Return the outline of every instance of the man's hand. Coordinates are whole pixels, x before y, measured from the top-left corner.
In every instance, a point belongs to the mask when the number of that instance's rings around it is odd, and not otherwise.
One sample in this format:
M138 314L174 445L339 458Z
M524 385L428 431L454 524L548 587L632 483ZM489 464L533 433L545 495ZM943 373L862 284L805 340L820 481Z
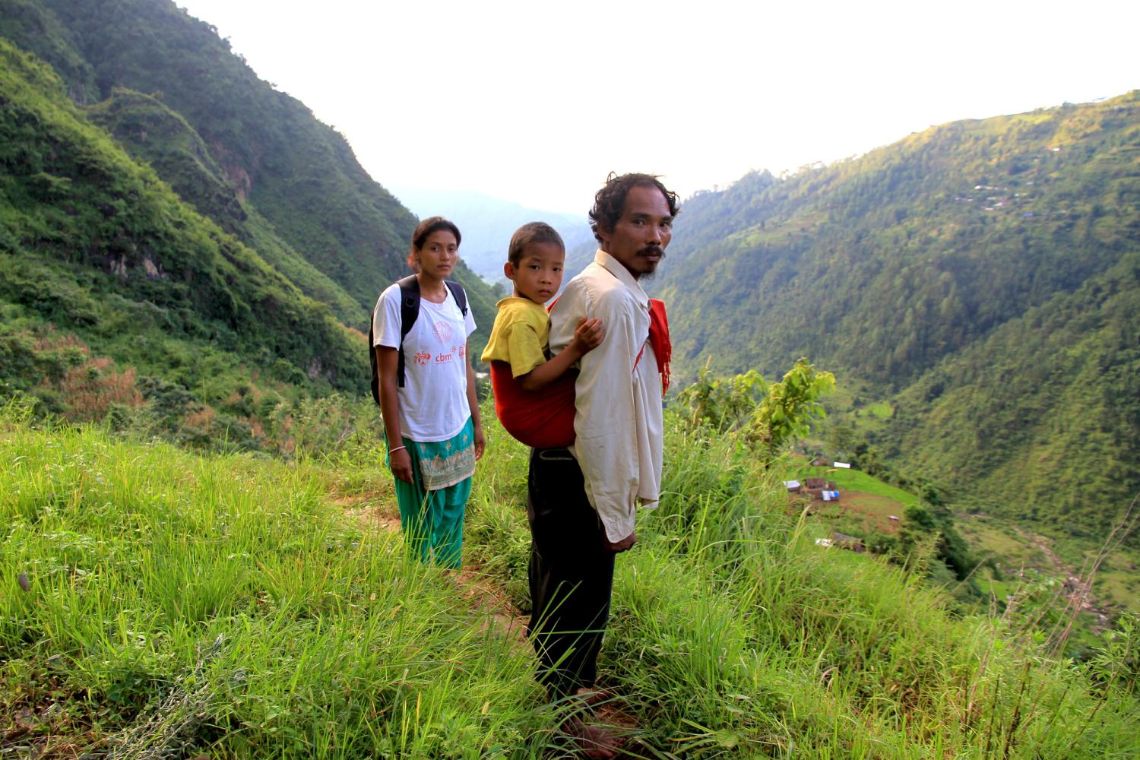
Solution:
M637 541L636 532L634 532L617 542L610 542L607 537L603 539L603 544L606 549L613 553L618 553L626 551L633 547Z

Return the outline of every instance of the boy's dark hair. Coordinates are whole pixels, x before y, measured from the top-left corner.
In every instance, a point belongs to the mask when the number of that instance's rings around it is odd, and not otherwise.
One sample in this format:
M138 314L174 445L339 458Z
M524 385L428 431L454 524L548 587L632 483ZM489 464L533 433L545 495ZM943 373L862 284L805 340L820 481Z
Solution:
M549 224L542 222L530 222L517 229L510 240L508 251L508 260L512 265L517 267L520 263L523 252L528 245L550 243L555 244L565 252L565 245L559 233Z
M655 187L662 193L667 202L671 216L676 217L679 211L677 194L667 189L654 174L630 173L619 176L612 172L607 178L606 184L596 193L594 205L589 214L591 228L597 241L602 242L599 231L612 232L624 209L625 200L630 189L637 186Z

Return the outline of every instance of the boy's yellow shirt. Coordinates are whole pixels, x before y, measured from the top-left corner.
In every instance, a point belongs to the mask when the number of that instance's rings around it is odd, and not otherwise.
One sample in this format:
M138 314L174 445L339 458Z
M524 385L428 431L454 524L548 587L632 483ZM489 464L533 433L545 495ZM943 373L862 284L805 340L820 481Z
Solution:
M497 302L497 314L492 329L490 339L481 356L482 362L502 361L510 363L513 378L527 374L547 360L546 353L549 339L550 319L544 307L526 298L511 296Z

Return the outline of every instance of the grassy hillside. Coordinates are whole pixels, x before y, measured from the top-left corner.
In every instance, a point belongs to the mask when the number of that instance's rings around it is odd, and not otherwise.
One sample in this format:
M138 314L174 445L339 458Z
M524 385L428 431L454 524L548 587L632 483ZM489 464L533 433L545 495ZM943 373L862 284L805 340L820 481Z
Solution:
M375 437L366 428L290 465L243 456L199 457L165 446L132 444L89 429L32 429L16 405L0 421L0 458L15 463L0 476L0 513L9 529L0 544L0 742L53 758L87 751L257 757L303 756L538 757L548 753L560 709L545 706L531 676L531 648L495 617L516 615L508 601L525 606L526 529L523 512L526 451L492 427L489 454L480 465L468 521L465 575L455 576L404 561L398 536L382 527L395 513L389 478L376 465ZM602 679L616 695L608 710L630 723L630 748L645 757L781 756L907 758L924 756L1126 758L1138 752L1134 637L1080 665L1052 659L1009 619L964 616L917 579L865 555L819 550L809 529L785 512L784 495L740 450L691 435L672 417L667 440L666 497L658 511L641 516L638 547L618 560L613 624L601 657Z

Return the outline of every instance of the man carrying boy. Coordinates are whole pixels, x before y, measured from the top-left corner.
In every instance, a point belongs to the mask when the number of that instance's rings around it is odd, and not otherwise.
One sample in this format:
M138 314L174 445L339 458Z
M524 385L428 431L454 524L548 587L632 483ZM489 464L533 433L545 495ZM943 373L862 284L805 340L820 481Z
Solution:
M549 355L550 318L543 305L556 295L562 284L565 250L562 238L550 225L540 222L530 222L520 227L511 238L503 274L514 283L513 296L499 300L490 339L480 359L490 365L496 414L505 429L514 437L529 446L537 448L566 447L574 438L574 390L577 361L601 342L604 336L604 327L598 319L584 319L576 328L569 344L555 355Z
M554 699L577 694L587 702L595 693L596 663L609 615L615 555L635 545L635 507L656 507L661 482L663 438L661 361L664 347L650 341L650 304L639 280L654 273L670 240L678 199L652 174L612 175L596 196L590 215L592 229L601 246L591 264L570 282L551 313L550 350L559 351L573 340L576 327L583 318L599 318L607 333L600 345L582 356L575 386L575 443L569 448L533 449L528 480L528 516L533 537L529 574L533 610L529 627L540 662L540 678ZM575 717L564 728L591 757L612 757L619 746L614 736Z

